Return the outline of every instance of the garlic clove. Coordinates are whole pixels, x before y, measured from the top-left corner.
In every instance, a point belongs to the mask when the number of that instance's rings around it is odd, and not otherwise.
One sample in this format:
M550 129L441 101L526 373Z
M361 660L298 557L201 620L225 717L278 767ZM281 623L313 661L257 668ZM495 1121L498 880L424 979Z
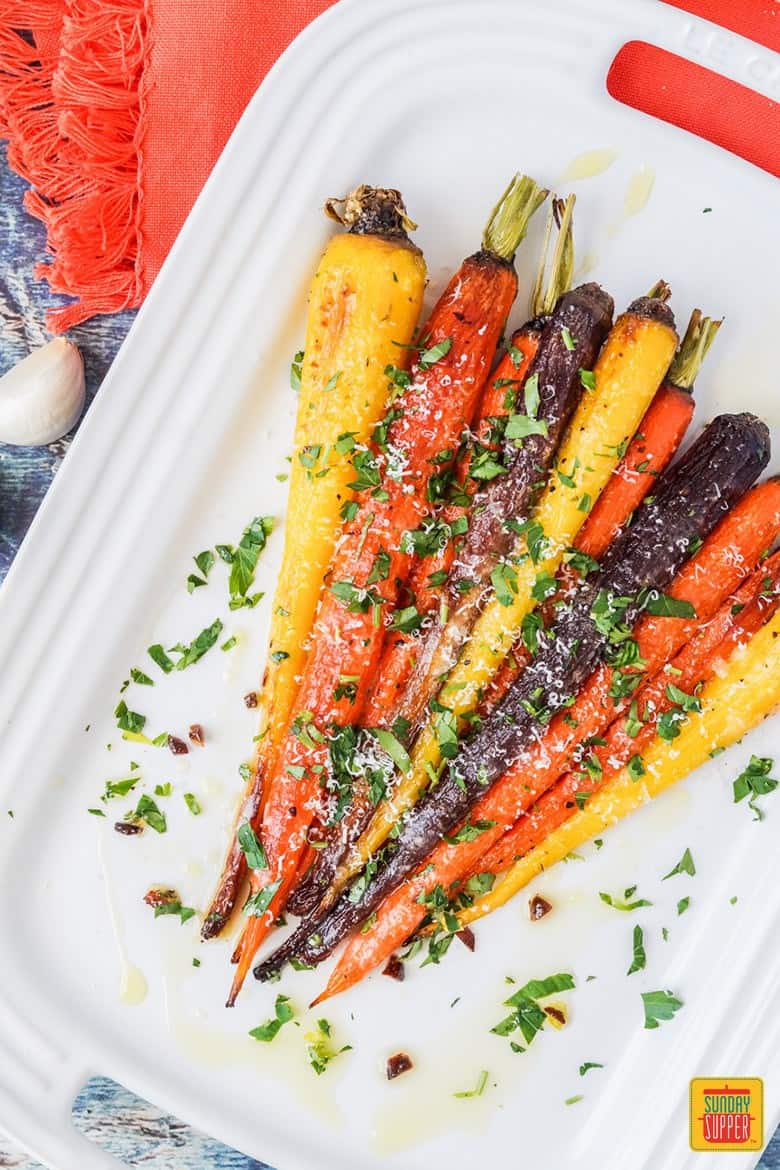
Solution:
M64 436L76 423L81 413L85 398L85 382L83 362L79 351L73 343L63 338L56 338L33 352L0 378L0 442L21 446L35 446L48 444Z

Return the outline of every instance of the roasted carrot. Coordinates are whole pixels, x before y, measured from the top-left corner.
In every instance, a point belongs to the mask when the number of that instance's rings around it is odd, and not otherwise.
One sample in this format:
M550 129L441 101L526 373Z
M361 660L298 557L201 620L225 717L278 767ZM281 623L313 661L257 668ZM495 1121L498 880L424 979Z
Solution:
M634 758L637 777L642 776L641 752L656 736L660 716L678 707L681 692L688 699L698 693L697 688L708 679L737 646L746 642L780 605L780 555L776 554L753 573L719 611L671 661L669 668L664 668L638 690L632 702L630 715L615 721L606 734L604 743L594 745L587 756L587 771L574 770L561 777L479 861L479 870L497 874L537 845ZM666 733L673 735L677 716L673 714Z
M455 554L457 535L467 511L466 503L450 503L443 508L441 515L424 524L419 534L421 540L438 533L448 537L436 551L413 562L407 589L420 618L420 630L392 630L386 637L383 652L361 716L361 724L368 728L390 728L396 720L401 699L414 665L420 642L420 631L442 605L445 595L443 586L436 581L448 572ZM288 908L294 914L307 915L315 909L328 889L338 866L346 852L366 826L374 807L370 778L359 773L353 780L349 802L339 822L331 827L330 833L289 897ZM519 381L524 378L538 342L538 332L529 324L513 334L510 351L500 362L483 393L478 422L474 429L481 450L490 451L493 447L490 434L495 420L505 414L506 380ZM455 480L465 495L470 453L466 452L459 462Z
M376 668L387 629L419 621L416 609L408 606L393 613L409 569L410 556L402 548L403 533L416 530L429 510L436 479L453 459L463 428L469 424L492 363L501 327L516 296L517 280L512 260L530 217L546 196L531 179L516 175L491 216L480 251L463 262L437 304L422 333L410 374L395 375L399 393L374 431L372 449L362 449L351 441L355 499L348 504L344 531L331 564L300 686L292 709L293 721L280 743L269 778L262 818L262 839L269 867L252 873L253 896L229 1003L233 1002L259 945L282 909L294 881L327 774L332 729L359 722L367 691L366 682Z
M405 365L408 351L397 346L411 343L421 307L426 275L425 260L406 234L411 225L399 192L360 186L347 198L341 220L346 230L330 239L311 282L304 354L294 368L300 382L283 557L272 610L269 653L260 698L267 726L237 815L236 826L257 821L261 805L263 776L289 717L306 654L306 643L340 524L340 511L354 473L339 438L349 432L357 443L366 443L388 400L387 364ZM246 871L245 857L234 832L220 882L204 921L203 935L207 938L219 933L233 908Z
M568 553L558 573L558 592L544 604L547 613L580 578L583 556L598 561L621 527L626 523L678 449L693 416L694 405L691 391L705 357L722 322L705 317L697 309L692 313L685 335L668 373L653 399L623 457L584 523L573 544L574 555ZM530 657L521 638L486 687L481 710L488 711L502 698ZM590 562L585 560L586 571Z
M617 320L607 339L591 377L584 371L587 381L596 389L585 394L573 417L557 455L556 468L531 516L535 527L519 537L515 552L517 564L509 560L501 578L502 596L492 598L481 615L462 654L436 701L448 709L449 735L462 732L468 715L478 707L484 688L504 660L542 594L542 586L557 571L565 550L571 547L585 519L588 507L598 498L619 461L620 452L636 430L677 349L677 338L671 313L661 300L642 298ZM340 867L333 884L335 892L341 890L385 841L397 821L417 800L442 767L441 719L433 718L424 727L411 754L411 769L399 779L390 799L378 805L371 822L355 848ZM527 539L533 532L544 536L542 548L529 549Z
M706 429L676 466L659 479L654 495L643 502L632 523L611 546L599 572L579 589L548 631L539 634L538 652L508 695L450 762L449 771L400 824L391 854L357 896L344 895L329 914L304 924L297 933L302 948L293 952L311 962L326 955L336 943L373 912L385 896L427 859L429 853L470 814L470 823L483 825L495 798L490 790L497 780L500 793L511 787L504 773L511 768L515 778L522 759L520 808L511 817L490 815L488 832L500 819L505 826L515 820L527 793L544 791L560 772L560 766L550 776L546 724L560 726L572 713L560 707L577 706L576 696L602 658L613 670L607 697L620 699L632 694L639 680L640 646L630 633L643 607L642 597L662 615L680 613L666 621L698 621L693 605L659 594L686 559L691 541L707 536L727 507L739 499L769 460L769 443L767 427L751 415L721 416ZM545 749L537 766L545 778L539 790L537 774L528 770L526 753L538 751L541 743ZM592 731L577 727L577 738ZM288 955L292 941L280 953Z
M349 988L361 980L411 935L427 913L419 900L435 885L450 893L451 887L441 882L450 871L442 867L439 881L431 888L427 875L418 874L398 889L383 903L369 929L365 933L352 937L332 974L324 992L315 1000L316 1004ZM698 647L696 654L704 654L698 661L698 669L704 668L707 684L713 679L713 667L724 666L734 682L733 664L730 660L740 646L744 645L754 631L744 627L740 634L735 623L730 632L717 648L713 659L711 644L705 652L704 645ZM538 832L518 833L514 843L524 853L546 837L548 832L566 820L576 820L578 811L578 802L574 797L580 789L574 785L565 800L555 803L556 815L539 815ZM484 894L485 876L474 887L483 889L483 894L477 895L471 905L457 911L456 921L459 929L480 918L505 902L511 894L502 881L495 888L495 896L490 892ZM503 860L503 840L498 848L485 854L479 861L479 874L487 876L495 875L498 861ZM753 602L746 624L752 626L754 620L760 625L777 610L778 604L777 598L769 609ZM648 741L660 747L663 743L662 755L671 755L667 742L657 740L654 724L646 724ZM768 698L765 714L780 697L780 689L774 680L773 696ZM616 768L601 782L607 786L621 775L621 768ZM686 678L696 680L697 668L691 660L697 655L687 654L688 664L694 671ZM779 656L772 648L772 643L765 640L764 646L777 662ZM534 873L524 865L522 886L528 881ZM567 838L571 848L577 847L585 837L578 832L577 842ZM769 662L765 659L759 675L766 676ZM560 847L554 850L553 860L558 860L563 854ZM614 817L607 821L605 816L598 829L611 824ZM539 859L532 869L538 872L544 866ZM593 797L589 797L579 805L585 807L590 804ZM512 884L514 894L520 886L516 879ZM558 789L558 784L547 796L551 798ZM697 703L705 701L706 689ZM636 764L631 777L636 782ZM697 764L686 761L688 768ZM511 861L521 854L511 854ZM683 655L674 662L677 667ZM526 817L520 825L532 818ZM643 785L634 783L641 790ZM550 813L552 805L545 812Z
M397 720L402 711L402 696L418 657L425 630L437 619L447 602L446 577L463 542L472 495L481 482L468 474L473 463L486 469L482 456L495 456L500 448L501 428L535 358L544 321L550 317L560 296L568 289L573 268L572 221L573 195L565 204L555 199L550 211L532 304L532 319L513 334L509 346L485 386L472 429L474 437L456 463L453 498L425 523L422 531L414 535L414 559L408 587L422 621L419 631L395 631L388 637L362 716L362 725L371 728L403 727L402 739L409 733ZM288 910L301 916L311 913L327 893L337 866L368 823L374 806L370 778L362 773L354 778L348 807L288 900ZM545 272L554 223L558 223L559 232L549 275L545 284Z
M569 773L550 788L512 830L501 835L506 820L496 819L490 829L458 844L440 843L423 870L395 890L379 908L369 930L350 940L329 984L329 995L353 985L414 933L427 911L420 900L438 886L450 896L459 883L474 874L493 876L541 842L556 827L570 817L655 736L659 715L673 706L671 686L691 696L704 681L775 612L780 602L776 587L780 578L780 553L753 573L712 618L702 623L696 636L671 661L671 670L664 667L635 694L637 716L614 721L603 745L595 745L591 753L597 764L591 764L585 776ZM506 817L507 809L497 787L473 816L473 821L489 825L488 817ZM579 742L602 731L597 721L583 727L577 715L583 708L582 696L570 712L579 725L576 735ZM484 904L481 898L457 912L459 925L466 925L482 915L479 908ZM652 629L662 618L646 618L644 635L640 627L636 637L642 646L653 644ZM538 753L550 752L553 735L548 733ZM524 768L525 775L536 772L531 757ZM485 878L477 880L476 887L484 892ZM648 712L638 729L640 713Z
M691 713L680 726L680 735L670 741L657 737L643 755L644 775L637 781L628 765L559 827L547 835L543 841L509 868L488 894L478 898L468 912L472 918L482 916L504 904L534 877L699 767L711 757L739 740L772 712L780 701L780 613L776 613L744 646L739 646L697 696L702 711Z

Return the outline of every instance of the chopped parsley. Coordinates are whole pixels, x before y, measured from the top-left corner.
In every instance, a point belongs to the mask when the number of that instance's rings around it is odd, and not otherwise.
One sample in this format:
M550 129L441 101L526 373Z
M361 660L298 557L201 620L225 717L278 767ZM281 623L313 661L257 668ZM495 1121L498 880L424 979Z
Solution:
M237 838L249 868L257 870L268 868L267 855L250 822L246 821L238 829Z
M299 349L295 354L292 360L290 368L290 386L296 393L300 391L301 387L301 380L302 366L304 358L304 351Z
M599 896L602 902L615 909L624 912L630 912L642 907L651 906L652 902L642 898L632 900L637 887L633 886L625 889L622 899L605 892L599 892Z
M644 1029L657 1029L662 1022L671 1020L677 1011L683 1006L683 1002L674 996L670 991L659 990L645 993L641 996L643 1002L645 1018Z
M666 880L671 877L683 873L694 876L696 872L695 864L689 848L686 848L679 862L664 876L662 880Z
M331 1062L339 1055L352 1049L352 1045L345 1045L336 1050L332 1042L332 1027L326 1019L318 1019L317 1030L306 1034L305 1038L307 1045L307 1057L312 1068L318 1076L323 1074Z
M646 954L644 946L642 926L636 925L633 931L633 956L632 961L626 975L629 975L645 968L646 966Z
M453 1093L454 1097L464 1099L478 1097L482 1096L487 1084L489 1074L487 1070L482 1070L479 1074L475 1087L469 1090L463 1090Z
M276 998L273 1017L249 1032L250 1037L261 1042L271 1042L276 1036L284 1025L294 1019L295 1014L288 997L280 994Z
M244 913L249 916L256 917L262 917L270 905L281 884L280 879L269 884L252 895L247 900L244 907Z
M155 801L149 795L141 795L131 819L144 821L151 829L161 834L166 832L167 826L165 814L161 812Z
M734 803L738 803L747 797L749 806L754 814L754 820L759 821L765 816L756 803L758 797L769 793L777 789L779 781L768 776L774 765L773 758L752 755L747 766L737 777L733 782L733 797Z
M273 529L273 518L256 516L245 529L237 547L233 553L229 580L230 608L240 608L248 603L252 605L254 600L247 598L248 591L254 579L254 573L260 553L265 547L268 537Z

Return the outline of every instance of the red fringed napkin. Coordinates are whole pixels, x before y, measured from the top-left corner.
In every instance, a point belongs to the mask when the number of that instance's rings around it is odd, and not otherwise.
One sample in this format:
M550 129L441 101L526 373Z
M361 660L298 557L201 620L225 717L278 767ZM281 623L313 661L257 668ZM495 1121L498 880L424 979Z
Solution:
M49 316L48 325L60 332L94 315L140 305L236 121L265 74L295 34L335 0L0 0L0 137L8 138L8 163L31 183L24 205L46 225L52 262L37 266L36 275L47 280L53 290L79 299Z
M297 32L335 0L0 0L0 136L9 138L8 162L32 184L25 201L28 210L46 223L52 260L36 269L55 291L75 296L78 301L49 315L48 325L59 332L92 316L140 304L232 129L264 75ZM777 130L780 105L696 65L637 52L619 54L610 75L611 93L622 100L699 134L778 174ZM775 49L780 48L780 0L666 0L672 4Z

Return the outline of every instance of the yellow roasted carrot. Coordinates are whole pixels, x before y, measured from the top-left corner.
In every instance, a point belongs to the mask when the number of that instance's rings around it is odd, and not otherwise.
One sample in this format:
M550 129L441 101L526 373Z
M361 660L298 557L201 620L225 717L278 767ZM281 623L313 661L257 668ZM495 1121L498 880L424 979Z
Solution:
M384 410L389 388L386 366L406 366L411 342L422 302L427 270L421 253L406 237L404 207L397 192L362 187L347 200L344 217L351 230L331 238L312 281L291 470L283 560L272 609L269 660L261 698L267 712L270 741L275 742L286 727L306 652L305 647L340 524L340 511L356 473L350 459L337 449L338 437L350 432L357 443L365 443Z
M412 226L398 191L359 186L344 202L343 211L327 208L348 229L330 239L311 283L304 354L297 365L300 387L292 456L283 559L272 607L269 651L260 697L265 733L236 818L236 829L259 816L263 775L288 723L307 654L307 641L319 601L323 581L341 525L341 512L356 472L344 442L345 435L350 447L367 441L375 424L383 417L392 383L385 371L388 366L406 367L422 301L427 269L421 253L408 239L406 229ZM218 935L233 908L246 868L241 845L234 833L216 893L204 922L203 937Z
M635 781L626 767L590 799L583 808L548 835L546 839L507 869L490 892L459 914L462 925L484 916L505 903L538 874L638 808L706 762L712 755L737 741L769 714L780 702L780 613L776 613L743 647L736 650L725 663L722 672L705 685L699 695L702 712L689 715L680 726L680 734L672 741L657 737L642 757L645 775Z
M604 488L662 380L675 353L678 340L670 310L658 298L640 298L618 319L609 335L593 371L581 372L588 389L575 413L560 448L556 464L533 516L544 537L544 551L533 560L522 536L518 541L519 562L513 567L512 586L488 603L438 697L439 702L454 712L462 730L464 716L476 709L481 693L516 641L523 620L545 593L539 586L554 576L565 552L574 542L590 508ZM341 890L385 840L399 816L415 803L443 761L434 721L424 727L411 754L411 766L396 787L391 798L377 806L372 822L339 872L334 885Z

